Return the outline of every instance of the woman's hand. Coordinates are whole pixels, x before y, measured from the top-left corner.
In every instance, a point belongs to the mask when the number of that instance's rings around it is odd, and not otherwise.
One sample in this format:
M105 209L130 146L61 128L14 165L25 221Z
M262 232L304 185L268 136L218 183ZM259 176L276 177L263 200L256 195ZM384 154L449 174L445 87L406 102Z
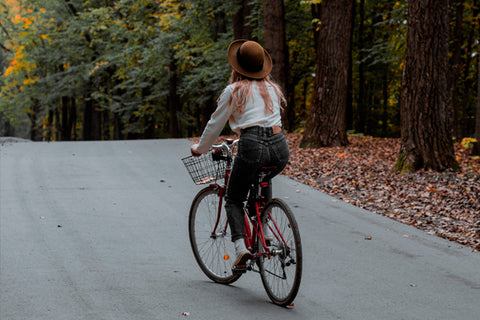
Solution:
M191 152L192 156L197 157L201 156L201 153L198 152L198 144L193 144L191 147Z

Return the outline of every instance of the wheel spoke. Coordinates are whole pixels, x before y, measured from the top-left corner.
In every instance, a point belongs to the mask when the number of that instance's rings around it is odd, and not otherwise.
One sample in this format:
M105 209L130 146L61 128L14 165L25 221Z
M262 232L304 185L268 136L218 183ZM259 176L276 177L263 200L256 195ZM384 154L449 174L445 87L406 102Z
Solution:
M191 245L196 259L203 272L211 279L217 282L226 284L235 281L239 277L232 273L231 269L233 261L231 258L234 251L233 244L230 240L231 239L229 229L224 230L227 223L226 213L222 207L220 219L217 224L219 201L219 196L217 191L212 188L206 188L200 192L195 199L191 209L189 221L189 232Z
M275 199L266 205L265 211L270 214L267 222L274 235L274 240L270 248L272 253L271 257L265 256L260 260L260 269L263 283L267 293L274 303L281 305L287 305L293 301L298 291L301 279L302 266L301 245L300 237L295 219L289 208L281 200Z

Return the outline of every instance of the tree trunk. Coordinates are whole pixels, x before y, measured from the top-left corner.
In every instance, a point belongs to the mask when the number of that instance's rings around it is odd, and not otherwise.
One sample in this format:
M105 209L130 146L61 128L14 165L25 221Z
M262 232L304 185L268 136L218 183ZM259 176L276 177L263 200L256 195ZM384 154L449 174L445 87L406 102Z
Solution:
M354 28L355 22L356 1L353 1L353 6L351 12L351 25L352 25L351 29L350 44L349 57L348 82L346 112L346 127L347 131L353 129L353 61L353 54L352 50L353 46Z
M401 126L402 132L400 153L395 168L399 172L415 171L423 168L441 171L451 168L458 169L458 165L455 158L448 118L448 93L447 86L449 21L448 16L448 0L410 0L408 4L408 20L406 52L402 84L401 111Z
M215 26L215 28L213 37L213 41L216 42L219 40L220 36L226 33L227 31L226 15L224 11L223 10L221 11L217 11L214 16ZM223 3L223 0L215 0L214 4L216 7L220 7Z
M346 125L346 111L348 91L348 76L350 60L352 18L353 0L323 0L321 14L321 27L316 60L316 71L314 95L301 146L306 147L343 146L348 144Z
M283 0L263 0L264 24L265 48L270 54L273 61L273 66L271 74L274 80L284 89L286 88L286 83L287 75L286 70L287 60L285 34L284 11Z
M273 66L271 74L274 81L279 84L283 91L287 90L288 82L288 51L286 43L284 12L284 5L283 0L263 0L264 26L265 48L270 54L273 61ZM286 130L290 131L293 129L295 121L295 113L292 105L289 104L284 111L283 123Z
M357 108L355 116L355 124L354 128L357 133L366 133L366 117L367 109L366 105L365 68L365 51L363 50L365 45L365 0L360 0L359 9L359 17L360 17L358 34L359 42L358 54L359 64L359 74L358 83L359 87L358 100Z
M383 78L383 89L382 96L383 94L382 122L382 135L383 137L387 136L388 123L388 110L389 88L388 65L386 64L384 65Z
M474 155L480 155L480 57L477 56L478 62L478 68L477 89L477 101L476 108L475 129L475 137L476 141L473 148L472 153Z
M33 141L40 141L42 137L42 133L40 129L38 123L38 115L40 112L41 108L39 103L38 100L34 99L33 104L31 108L28 113L30 120L30 139Z
M252 9L252 5L250 4L250 0L234 0L235 4L240 9L234 14L233 19L234 39L239 39L256 40L252 38L253 28L251 25L248 25L248 17L250 16Z
M177 87L177 67L175 61L172 56L169 68L169 93L168 97L169 115L169 134L170 138L176 138L180 137L180 131L178 121L177 112L180 107L180 98L178 94Z
M69 119L71 111L69 106L70 98L65 96L61 98L61 105L62 103L61 112L61 118L62 116L61 124L61 128L60 136L62 141L67 141L71 140L71 130L70 123Z
M75 98L71 97L70 99L71 103L70 108L70 112L69 123L71 135L72 140L77 140L77 132L76 128L77 120L77 113L76 102Z
M83 118L83 133L82 131L83 140L93 140L92 135L92 114L93 104L91 100L87 98L84 103Z
M468 38L464 44L465 48L463 74L461 78L463 82L463 90L462 99L460 103L461 109L461 122L460 133L462 138L471 135L473 131L473 127L470 126L469 119L471 117L473 117L473 113L470 113L469 107L472 106L471 101L472 96L476 95L475 88L474 80L471 76L471 67L473 67L474 61L472 64L472 60L474 56L475 50L473 47L478 40L475 35L478 31L478 25L473 24L469 24L470 30ZM478 10L476 15L475 13L474 16L478 16Z
M54 137L54 128L53 124L54 120L54 110L49 110L48 113L47 118L46 135L45 140L48 141L52 141Z
M319 51L318 53L320 39L319 24L320 23L316 22L313 25L313 36L314 40L315 52L316 57L320 56L319 55ZM311 13L313 21L319 21L321 20L322 7L322 3L315 3L311 4Z
M102 136L103 140L111 140L110 127L111 127L110 112L107 110L103 110L102 112L101 110L102 121L101 126L102 124L101 132L102 130Z
M114 125L113 132L113 139L116 140L123 140L125 137L123 132L124 128L124 125L122 119L122 115L117 113L114 113L113 118Z
M451 89L451 104L453 111L453 135L458 138L462 137L460 110L460 104L458 82L463 67L462 62L463 29L463 24L464 0L459 0L456 4L456 8L454 34L452 53L451 72L451 81L449 86Z
M101 126L102 121L101 112L97 109L95 101L93 102L92 117L92 125L93 133L92 131L93 136L93 140L102 140L102 124Z
M83 129L83 140L101 140L101 119L100 112L95 108L95 104L93 100L86 97L84 105Z
M15 136L15 127L11 125L10 121L6 120L4 122L5 131L4 129L4 136Z
M54 112L55 126L55 141L61 141L61 123L60 116L61 114L60 107L57 107Z

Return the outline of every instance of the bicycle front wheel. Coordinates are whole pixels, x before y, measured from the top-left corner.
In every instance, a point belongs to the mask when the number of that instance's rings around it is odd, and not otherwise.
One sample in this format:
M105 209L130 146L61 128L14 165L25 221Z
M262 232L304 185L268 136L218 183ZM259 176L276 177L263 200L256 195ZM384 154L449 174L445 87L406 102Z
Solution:
M235 251L231 236L227 218L225 210L221 204L220 193L219 188L209 186L200 191L195 198L192 203L189 216L189 236L192 249L196 260L203 272L212 280L218 283L225 284L230 284L237 280L241 275L232 273L232 267L235 257Z
M273 240L270 241L269 246L271 253L259 259L259 266L263 285L270 299L277 305L286 306L292 303L298 292L300 285L302 273L302 249L300 235L296 221L292 212L287 205L281 199L273 199L266 204L262 218L264 226L268 226L273 236Z

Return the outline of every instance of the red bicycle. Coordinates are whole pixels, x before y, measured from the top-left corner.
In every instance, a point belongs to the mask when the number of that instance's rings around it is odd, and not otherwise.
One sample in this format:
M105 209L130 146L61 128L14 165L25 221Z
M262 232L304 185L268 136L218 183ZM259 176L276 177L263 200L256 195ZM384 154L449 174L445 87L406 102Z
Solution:
M245 214L245 242L253 257L247 264L247 270L260 273L263 285L270 299L277 305L286 306L290 305L297 295L300 285L302 273L302 249L300 235L295 217L286 203L278 198L267 201L262 195L262 190L268 187L269 182L264 180L272 168L265 167L260 170L257 181L252 185L244 208ZM232 266L235 259L235 252L223 203L225 193L232 166L234 149L239 140L227 139L222 144L212 146L213 151L199 157L187 157L182 160L195 184L209 184L196 195L191 206L189 216L189 236L192 249L197 262L204 273L213 281L223 284L229 284L239 279L242 274L232 272ZM267 240L264 234L268 234Z

